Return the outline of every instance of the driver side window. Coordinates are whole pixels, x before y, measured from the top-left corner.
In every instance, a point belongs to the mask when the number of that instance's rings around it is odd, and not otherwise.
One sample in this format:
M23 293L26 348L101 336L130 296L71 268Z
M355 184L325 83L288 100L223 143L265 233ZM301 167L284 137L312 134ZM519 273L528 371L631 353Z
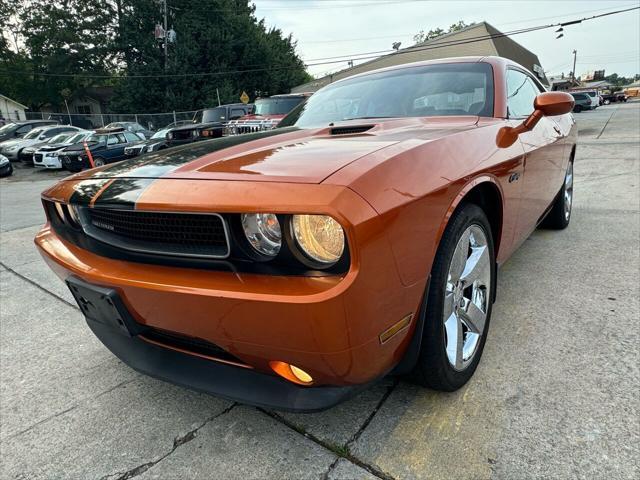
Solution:
M509 118L519 118L526 117L532 113L534 109L533 105L535 98L540 92L536 87L528 76L522 72L510 69L507 73L507 98L508 114Z

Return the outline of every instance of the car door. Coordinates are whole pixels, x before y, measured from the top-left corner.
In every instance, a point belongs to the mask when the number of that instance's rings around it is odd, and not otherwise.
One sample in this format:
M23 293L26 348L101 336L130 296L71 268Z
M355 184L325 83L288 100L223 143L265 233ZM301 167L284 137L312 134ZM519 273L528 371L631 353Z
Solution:
M564 147L561 130L554 120L544 116L533 129L520 135L519 140L524 149L525 157L522 191L519 220L516 229L516 237L522 240L528 236L535 227L559 190L556 186L559 166L557 162L562 160ZM510 68L507 72L507 102L509 119L520 122L532 113L535 97L542 91L525 71Z
M116 161L122 156L124 156L124 138L123 134L119 133L120 134L109 134L107 140L106 146L104 151L99 155L110 161Z

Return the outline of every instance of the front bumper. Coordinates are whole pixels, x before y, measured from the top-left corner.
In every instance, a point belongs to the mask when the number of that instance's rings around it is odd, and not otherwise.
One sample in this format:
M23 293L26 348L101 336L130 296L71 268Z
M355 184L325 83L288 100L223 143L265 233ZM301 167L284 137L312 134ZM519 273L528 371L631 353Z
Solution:
M50 156L46 154L41 154L36 152L33 157L33 165L39 168L58 169L62 169L62 164L58 156Z
M426 280L406 286L402 283L379 216L353 191L339 187L288 184L284 187L264 182L217 182L209 184L208 194L218 199L221 211L241 211L242 206L252 202L247 192L259 198L276 198L280 206L265 204L264 208L278 212L287 209L333 214L345 224L349 245L355 245L347 273L321 276L271 275L227 269L142 263L116 257L110 258L82 248L59 236L48 223L36 237L35 242L49 265L61 279L75 278L116 291L137 323L144 327L202 340L219 347L246 366L208 365L212 373L205 378L180 377L166 362L137 366L137 353L129 353L121 349L138 349L139 342L119 339L116 346L100 331L95 332L115 354L134 367L160 378L250 403L268 404L280 408L311 410L325 408L348 395L359 386L369 384L393 369L402 358L410 341L415 322L381 345L379 334L419 309ZM276 398L296 399L292 404L261 400L242 386L218 384L256 376L262 379L253 381L283 389ZM304 387L290 384L276 376L269 365L273 360L299 366L314 378L314 386ZM191 209L188 196L200 190L185 187L191 183L169 180L164 183L162 197L176 198L169 189L181 189L181 206ZM67 201L75 183L62 182L44 194L46 199ZM152 203L152 189L146 189L146 200L138 200L137 208L146 209L144 201ZM305 207L296 206L295 202L312 196L316 199ZM236 375L216 374L231 369ZM184 361L189 365L202 362L190 359ZM318 394L319 400L301 400ZM191 349L182 355L196 356Z
M4 151L0 151L0 153L11 161L18 161L18 150L13 150L11 151L7 150L2 150Z
M368 385L334 387L301 387L274 376L264 374L248 368L241 368L154 344L144 339L144 326L139 334L127 334L117 324L111 325L87 317L86 322L92 331L108 349L130 367L142 373L171 383L228 399L266 408L299 412L313 412L328 408L350 397ZM72 278L70 285L88 285L80 280Z

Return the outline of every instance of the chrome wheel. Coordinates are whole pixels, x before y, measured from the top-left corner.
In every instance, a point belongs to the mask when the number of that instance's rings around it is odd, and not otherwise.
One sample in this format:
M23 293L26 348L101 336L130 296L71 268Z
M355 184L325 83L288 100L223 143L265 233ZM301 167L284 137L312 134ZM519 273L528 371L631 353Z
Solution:
M464 370L471 362L477 350L484 331L490 299L491 277L492 272L489 248L486 235L480 225L471 225L464 231L457 244L450 263L444 299L443 317L445 336L445 347L448 360L452 367L458 371Z
M573 194L573 162L570 162L565 176L564 187L564 212L565 220L569 220L571 213Z

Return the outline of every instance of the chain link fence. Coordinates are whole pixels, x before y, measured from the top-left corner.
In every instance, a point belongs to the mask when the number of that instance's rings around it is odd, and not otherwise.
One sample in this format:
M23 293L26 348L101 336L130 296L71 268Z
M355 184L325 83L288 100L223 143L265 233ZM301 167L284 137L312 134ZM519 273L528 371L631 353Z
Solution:
M196 111L171 112L164 113L146 114L110 114L112 113L96 114L60 113L26 111L26 119L32 119L55 120L62 124L69 124L86 129L94 129L103 127L114 122L135 122L150 130L156 130L182 122L191 121L194 117ZM7 121L15 120L19 120L18 116L9 114Z

